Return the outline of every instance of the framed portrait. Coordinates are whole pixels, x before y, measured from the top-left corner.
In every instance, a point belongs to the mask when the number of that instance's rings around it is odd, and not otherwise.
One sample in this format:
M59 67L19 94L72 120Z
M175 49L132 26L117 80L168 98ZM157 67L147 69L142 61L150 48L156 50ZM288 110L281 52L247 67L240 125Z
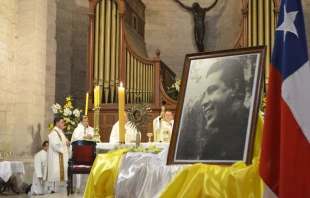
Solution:
M256 123L259 107L262 82L262 77L264 70L265 56L266 46L243 48L211 52L191 54L186 55L176 113L168 157L168 164L191 164L195 163L226 164L232 164L238 161L242 160L248 164L251 164L253 142L255 137Z

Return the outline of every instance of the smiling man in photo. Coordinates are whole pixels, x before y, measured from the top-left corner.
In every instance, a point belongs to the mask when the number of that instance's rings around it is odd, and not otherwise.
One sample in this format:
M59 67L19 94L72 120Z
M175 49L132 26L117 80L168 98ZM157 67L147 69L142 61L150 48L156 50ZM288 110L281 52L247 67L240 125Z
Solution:
M206 76L207 86L203 95L202 104L205 130L203 135L207 138L201 159L212 159L217 160L221 159L230 160L242 160L244 151L247 128L248 116L249 115L248 110L244 105L245 91L245 83L242 63L236 59L224 59L216 62L212 65Z

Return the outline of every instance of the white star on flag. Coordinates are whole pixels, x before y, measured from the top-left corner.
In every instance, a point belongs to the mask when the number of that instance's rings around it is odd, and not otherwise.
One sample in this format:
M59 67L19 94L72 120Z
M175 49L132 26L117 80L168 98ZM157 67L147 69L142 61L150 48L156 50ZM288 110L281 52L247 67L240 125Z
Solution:
M298 12L299 11L294 11L287 13L286 11L286 7L284 4L284 20L282 24L275 30L278 31L284 31L284 34L283 41L285 41L286 33L289 32L294 33L298 38L298 34L296 28L294 24L295 19Z

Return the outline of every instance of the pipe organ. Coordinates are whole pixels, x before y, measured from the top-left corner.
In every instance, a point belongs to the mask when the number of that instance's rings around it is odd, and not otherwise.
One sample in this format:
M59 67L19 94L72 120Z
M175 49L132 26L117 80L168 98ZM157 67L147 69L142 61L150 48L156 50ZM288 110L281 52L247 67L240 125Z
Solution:
M147 131L152 131L152 120L160 114L162 104L165 103L167 109L175 111L176 107L176 101L172 99L166 94L165 89L166 85L172 85L173 79L170 82L168 76L176 77L175 75L160 59L160 54L159 49L156 53L156 57L152 59L146 57L146 50L141 52L141 45L145 45L144 40L144 18L145 6L141 0L89 0L89 28L87 64L88 64L87 86L88 92L92 96L94 86L100 85L100 105L101 109L99 117L99 132L101 137L101 141L108 142L112 126L118 121L118 102L117 89L121 81L124 85L125 89L125 101L127 109L132 103L146 103L152 110L152 116L146 125L141 127L142 141L148 140L146 135ZM279 10L280 0L271 0L267 1L257 0L241 0L242 4L241 12L242 16L241 27L241 31L233 48L250 46L267 45L267 51L266 68L269 66L274 37L275 27ZM92 105L89 105L89 119L92 124ZM136 35L135 41L140 41L140 43L131 42L132 35ZM266 71L265 78L268 85L268 68Z
M274 40L275 28L278 15L279 12L280 0L270 0L266 1L258 0L242 0L242 9L241 9L243 16L242 22L241 33L237 42L234 47L246 47L263 45L267 46L265 69L265 85L268 85L269 68L273 46Z
M125 88L125 101L127 108L134 103L146 103L153 111L148 124L141 127L142 136L142 140L147 140L146 133L152 129L152 120L159 115L161 108L161 101L167 102L166 108L173 110L176 108L176 101L169 98L162 87L162 83L167 81L160 81L160 73L165 73L170 72L170 76L176 76L171 70L166 69L167 67L160 59L158 50L156 58L150 59L139 54L136 49L131 43L128 35L128 31L135 31L139 39L144 39L144 26L145 22L143 21L145 5L139 0L131 0L127 1L121 0L89 0L89 15L90 19L88 49L88 92L93 94L93 87L99 85L100 87L100 105L101 109L99 117L99 131L102 141L107 142L109 138L112 127L118 120L118 102L117 89L121 81ZM90 104L89 115L89 119L92 124L92 116L93 112L91 110L92 106ZM134 12L133 7L139 10ZM132 15L133 20L129 19ZM127 4L128 9L125 8Z

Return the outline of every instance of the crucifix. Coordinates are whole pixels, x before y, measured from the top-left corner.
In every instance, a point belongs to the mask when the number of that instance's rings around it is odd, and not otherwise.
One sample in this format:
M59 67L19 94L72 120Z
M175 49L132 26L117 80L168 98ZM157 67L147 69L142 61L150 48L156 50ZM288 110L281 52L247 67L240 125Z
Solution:
M178 0L174 0L177 2L184 8L189 11L193 13L194 21L194 35L196 44L199 52L204 52L204 45L203 43L205 31L205 23L204 25L205 17L205 13L210 10L217 4L218 0L215 0L212 5L206 8L201 8L201 6L196 2L193 3L191 7L185 5L181 2Z

